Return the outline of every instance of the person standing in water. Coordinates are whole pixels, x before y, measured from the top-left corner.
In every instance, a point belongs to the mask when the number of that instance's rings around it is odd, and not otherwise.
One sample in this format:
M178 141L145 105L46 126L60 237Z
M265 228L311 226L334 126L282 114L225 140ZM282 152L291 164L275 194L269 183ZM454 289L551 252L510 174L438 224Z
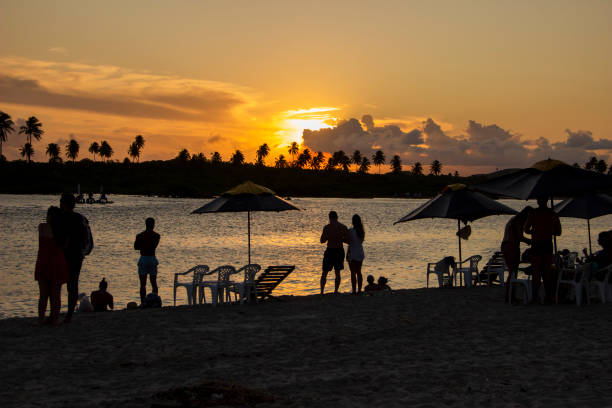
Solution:
M348 230L346 226L338 222L338 214L334 211L330 211L329 217L330 222L324 228L320 240L321 243L327 243L327 249L325 250L322 267L322 274L320 282L321 295L323 296L328 272L334 269L335 273L335 288L334 293L337 295L341 281L340 271L344 268L344 250L343 243L347 241Z
M137 235L134 244L134 249L139 250L141 255L138 262L138 271L140 282L140 292L141 304L144 304L146 294L146 287L147 275L149 275L153 293L158 294L158 288L156 278L157 277L158 261L155 255L155 252L160 240L160 235L154 231L155 221L153 218L147 218L145 221L146 230Z
M357 294L361 292L363 281L361 270L363 261L365 257L362 244L365 238L365 231L360 217L358 214L354 214L352 218L353 227L348 230L348 244L349 244L346 258L348 262L351 275L352 294Z

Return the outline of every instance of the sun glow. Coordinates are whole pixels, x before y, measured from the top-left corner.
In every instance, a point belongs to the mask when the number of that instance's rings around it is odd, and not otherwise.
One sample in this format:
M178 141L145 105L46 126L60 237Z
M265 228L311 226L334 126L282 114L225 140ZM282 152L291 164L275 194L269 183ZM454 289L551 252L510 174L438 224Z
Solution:
M314 130L318 130L324 128L330 128L336 123L337 118L332 116L332 112L340 110L339 108L331 107L315 107L307 109L288 110L282 113L280 124L281 130L277 133L284 139L287 144L294 142L303 143L302 134L305 129Z

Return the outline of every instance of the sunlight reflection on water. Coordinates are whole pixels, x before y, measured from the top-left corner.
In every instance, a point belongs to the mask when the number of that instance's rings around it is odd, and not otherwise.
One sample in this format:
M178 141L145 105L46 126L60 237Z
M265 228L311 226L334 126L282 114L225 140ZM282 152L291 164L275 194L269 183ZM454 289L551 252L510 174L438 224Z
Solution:
M330 210L337 210L341 222L349 225L352 214L360 213L366 229L364 274L388 276L392 288L424 288L426 263L450 255L457 257L456 220L428 219L393 225L396 220L427 200L421 199L370 199L294 198L291 202L302 211L253 213L251 222L252 262L261 264L264 268L269 265L286 264L296 265L296 270L277 290L277 294L313 294L318 292L323 245L319 243L320 233ZM195 215L190 212L206 203L207 199L179 199L132 196L113 196L114 205L83 205L76 208L90 220L95 243L94 251L86 258L81 274L80 291L90 293L105 276L118 308L124 308L127 302L139 300L137 270L138 253L132 249L135 234L144 229L144 218L151 216L156 219L156 230L163 236L158 250L160 295L167 306L172 303L173 273L184 271L197 264L208 264L211 268L224 264L231 264L238 267L247 263L247 213L231 213ZM59 197L39 195L0 195L0 280L0 317L34 315L38 292L33 273L37 249L37 226L44 218L48 206L58 204ZM493 216L472 222L472 236L462 244L464 258L477 253L483 255L483 263L498 248L508 216ZM562 222L564 230L558 246L579 250L587 245L586 224L584 220L564 218ZM592 234L595 250L597 233L611 227L612 215L592 220ZM501 200L517 211L527 204L524 200ZM350 291L348 264L343 275L341 291ZM181 291L177 303L185 303L185 293Z

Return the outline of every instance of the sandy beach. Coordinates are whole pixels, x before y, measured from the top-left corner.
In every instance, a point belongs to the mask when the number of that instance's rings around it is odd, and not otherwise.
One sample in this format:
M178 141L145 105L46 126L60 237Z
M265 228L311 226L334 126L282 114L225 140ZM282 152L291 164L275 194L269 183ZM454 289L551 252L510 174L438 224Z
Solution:
M611 368L612 304L577 307L571 304L538 306L504 305L502 288L478 288L474 289L424 289L395 291L391 296L330 296L286 297L282 302L270 301L257 305L213 307L183 307L77 315L71 324L57 327L37 327L35 318L14 318L0 321L1 368L0 407L124 407L233 406L247 405L308 407L357 406L514 406L612 406L612 372ZM190 394L175 388L202 386L209 395L197 405L186 400L182 406L177 395ZM247 395L243 400L230 399L232 386L236 394Z

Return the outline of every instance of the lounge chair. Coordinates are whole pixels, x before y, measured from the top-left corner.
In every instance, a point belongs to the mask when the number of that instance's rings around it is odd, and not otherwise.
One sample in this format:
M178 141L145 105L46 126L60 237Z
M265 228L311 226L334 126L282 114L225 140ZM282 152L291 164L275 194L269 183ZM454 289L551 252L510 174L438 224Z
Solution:
M261 270L261 266L257 264L248 264L239 269L236 273L244 272L244 278L243 282L238 282L234 283L227 289L227 293L234 292L235 300L239 300L242 305L245 299L249 302L251 300L251 296L254 292L256 303L257 301L257 290L255 286L255 278L257 273Z
M209 288L211 292L213 306L216 306L219 299L223 304L224 300L225 289L231 286L230 277L231 275L237 273L234 267L230 265L223 265L211 271L208 275L212 275L217 273L217 280L213 281L201 281L198 285L200 290L199 303L205 302L205 288Z
M196 294L199 285L203 278L209 271L209 267L206 265L198 265L185 272L177 273L174 274L174 286L173 290L174 294L174 306L176 306L176 292L178 287L183 287L186 289L188 301L188 304L191 305L195 304ZM179 282L179 276L189 274L193 273L191 280L186 282Z
M253 289L254 292L259 299L263 301L267 297L275 299L276 298L270 294L295 268L296 266L284 265L282 266L269 266L258 278L255 282Z
M503 255L501 252L495 252L493 256L488 260L486 264L482 269L479 275L479 282L482 284L486 283L489 286L496 282L505 287L505 272L507 269Z
M427 270L426 275L427 287L429 287L429 275L434 274L438 277L439 287L453 287L453 277L456 272L456 264L452 256L448 256L437 262L427 264ZM450 272L451 268L453 272Z

